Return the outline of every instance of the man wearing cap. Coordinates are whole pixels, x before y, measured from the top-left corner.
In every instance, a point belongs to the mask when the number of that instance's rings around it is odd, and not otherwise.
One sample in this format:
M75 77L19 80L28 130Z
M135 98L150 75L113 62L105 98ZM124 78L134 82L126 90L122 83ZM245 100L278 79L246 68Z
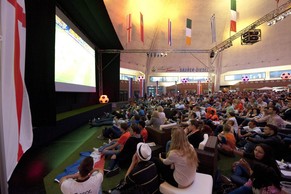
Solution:
M128 191L133 192L137 190L141 190L145 193L151 193L149 194L159 193L159 184L160 186L159 178L156 166L155 165L151 160L150 162L152 150L151 149L148 144L144 143L138 143L136 149L136 153L133 155L131 164L127 171L126 175L125 176L125 182L126 182L124 186L118 190L114 190L110 193L115 194L117 194L122 192L123 191Z

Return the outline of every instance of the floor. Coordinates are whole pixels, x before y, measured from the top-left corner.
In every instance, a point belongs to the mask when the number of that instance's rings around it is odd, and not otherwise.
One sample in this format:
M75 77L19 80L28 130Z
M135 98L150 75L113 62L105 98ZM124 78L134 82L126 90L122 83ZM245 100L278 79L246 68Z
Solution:
M89 128L87 125L59 138L47 145L35 148L32 148L27 151L21 159L13 173L9 181L9 193L12 194L26 194L30 194L35 193L39 194L46 193L44 184L43 180L50 172L58 167L76 150L89 138L96 133L96 128Z

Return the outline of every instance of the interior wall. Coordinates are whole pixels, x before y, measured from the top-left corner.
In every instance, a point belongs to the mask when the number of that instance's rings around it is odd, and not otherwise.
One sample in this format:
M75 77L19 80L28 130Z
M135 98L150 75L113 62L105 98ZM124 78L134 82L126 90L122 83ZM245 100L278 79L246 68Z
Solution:
M115 54L117 53L113 54L104 54L102 55L102 59L103 73L102 71L103 77L103 94L106 94L109 98L111 102L118 102L119 100L119 95L120 87L119 89L120 81L120 54Z

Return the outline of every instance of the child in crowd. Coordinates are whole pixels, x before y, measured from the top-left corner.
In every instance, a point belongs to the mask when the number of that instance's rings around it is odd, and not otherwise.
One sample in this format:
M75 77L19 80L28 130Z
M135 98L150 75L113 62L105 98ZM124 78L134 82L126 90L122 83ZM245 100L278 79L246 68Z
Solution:
M217 136L220 144L219 143L218 150L222 153L231 156L233 156L233 149L237 148L236 147L236 140L234 134L231 132L232 128L230 124L225 124L223 127L223 131Z

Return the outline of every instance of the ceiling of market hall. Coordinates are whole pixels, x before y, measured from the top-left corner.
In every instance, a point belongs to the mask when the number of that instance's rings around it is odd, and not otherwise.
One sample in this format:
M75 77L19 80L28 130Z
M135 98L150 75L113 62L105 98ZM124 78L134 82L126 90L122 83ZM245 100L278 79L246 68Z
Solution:
M209 58L210 50L231 36L236 33L230 31L230 8L231 0L104 0L105 5L110 18L115 30L124 49L121 53L121 67L126 68L139 70L146 73L152 72L156 69L161 69L165 72L175 72L182 68L196 68L200 69L204 68L213 69L215 68L214 60L218 58ZM278 4L276 0L236 0L237 22L237 33L241 30L274 10L279 6L290 1L286 0L280 0ZM191 45L186 45L186 22L187 18L192 21L191 34ZM212 42L211 17L215 15L216 42ZM127 15L131 15L132 28L131 29L131 41L129 42L127 35L128 22ZM165 54L167 50L167 57L162 57L161 55L154 57L147 56L147 53L154 53L159 52ZM141 23L140 13L143 16L144 40L141 40L142 37L140 28ZM169 45L168 31L168 21L171 20L171 45ZM240 46L237 50L241 50L240 39L239 38L232 42L236 46ZM260 26L263 30L267 28L266 22ZM230 70L239 68L234 66L228 68ZM290 24L290 17L288 19Z

